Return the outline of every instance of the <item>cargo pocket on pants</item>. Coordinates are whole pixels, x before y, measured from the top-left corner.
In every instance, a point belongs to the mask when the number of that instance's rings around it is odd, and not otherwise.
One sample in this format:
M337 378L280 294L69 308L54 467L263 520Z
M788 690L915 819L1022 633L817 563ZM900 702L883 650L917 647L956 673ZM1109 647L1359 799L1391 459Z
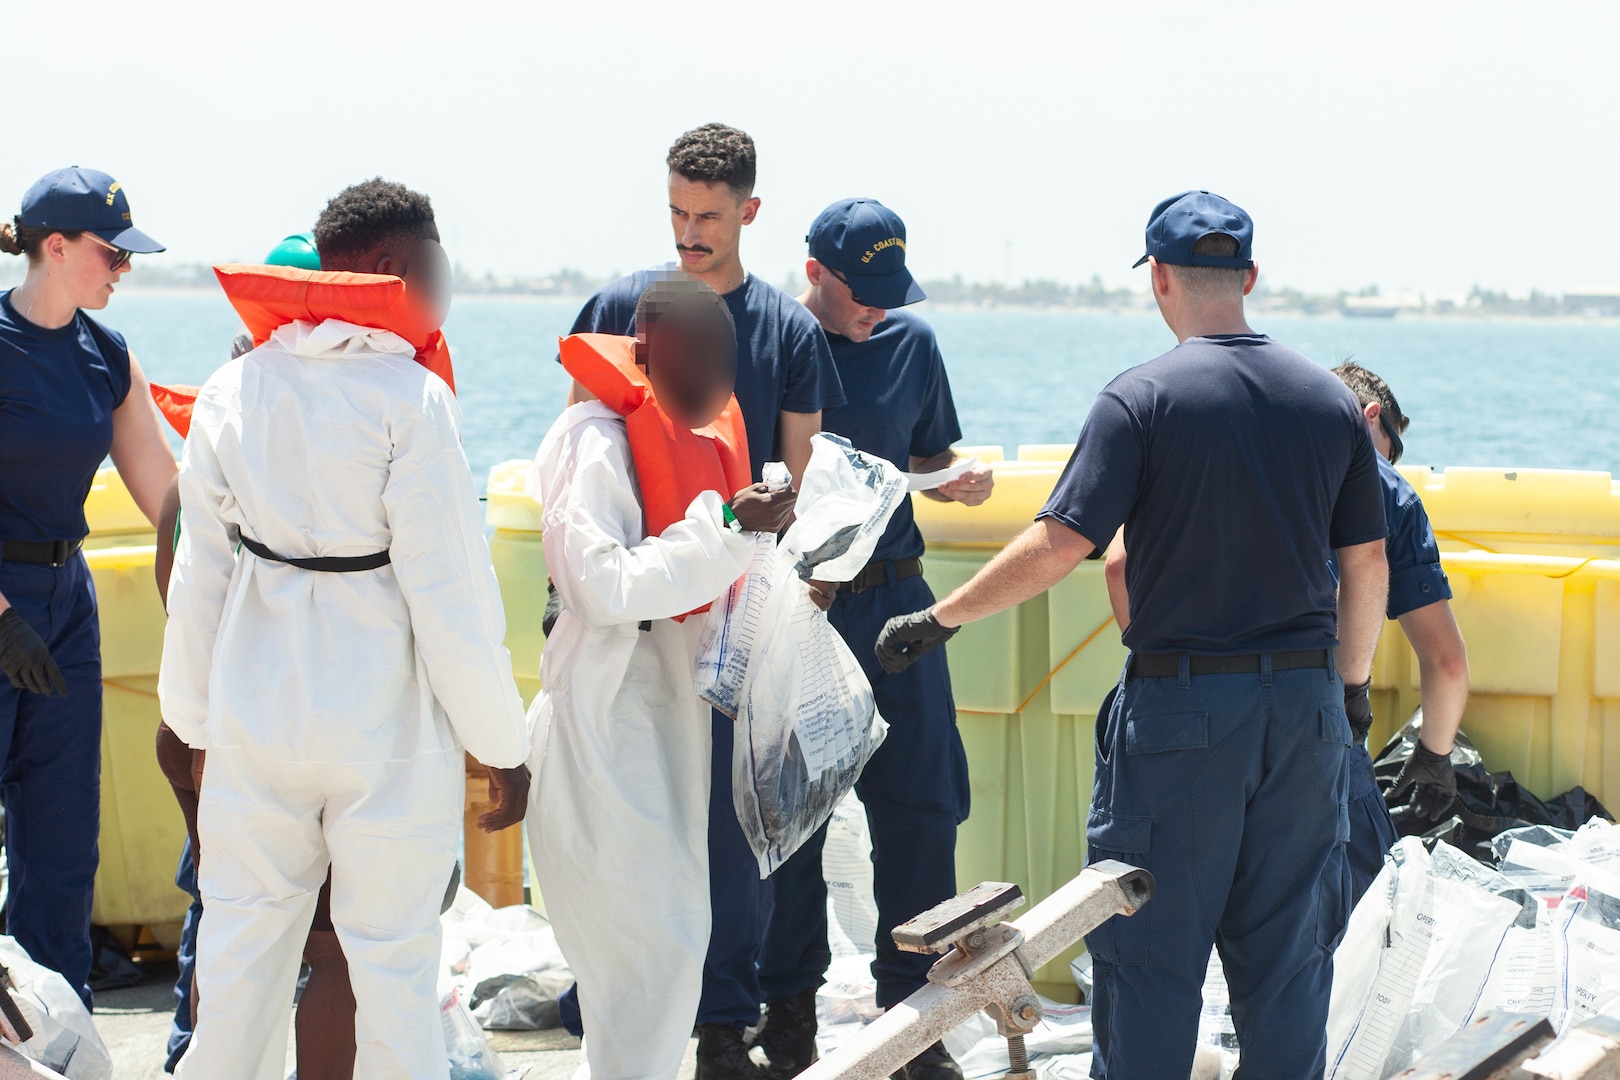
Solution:
M1114 860L1151 871L1149 859L1152 819L1148 817L1117 815L1093 806L1089 815L1086 832L1088 865L1105 860ZM1121 966L1144 966L1148 959L1150 904L1131 916L1115 915L1085 936L1087 948L1099 960Z
M1337 947L1344 936L1350 912L1350 898L1352 890L1351 869L1347 843L1335 842L1315 890L1316 917L1315 926L1317 944L1331 954ZM1345 816L1341 807L1341 819Z

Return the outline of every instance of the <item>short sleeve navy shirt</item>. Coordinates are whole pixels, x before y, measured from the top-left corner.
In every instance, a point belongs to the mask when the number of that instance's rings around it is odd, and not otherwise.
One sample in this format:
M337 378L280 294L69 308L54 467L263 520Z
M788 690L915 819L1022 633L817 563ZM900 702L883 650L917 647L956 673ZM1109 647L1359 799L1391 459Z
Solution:
M1039 518L1054 518L1103 549L1122 523L1125 528L1127 586L1132 616L1124 644L1141 653L1242 654L1322 648L1336 644L1338 598L1328 560L1331 550L1386 538L1385 514L1376 454L1354 395L1324 367L1260 334L1192 337L1162 357L1123 373L1102 391L1085 423L1076 449Z
M1393 619L1453 596L1442 567L1436 539L1425 509L1416 491L1392 465L1380 458L1379 462L1389 533L1386 545L1389 569L1388 618Z
M933 331L923 319L904 311L891 311L867 341L858 343L835 333L827 336L847 403L823 413L823 429L846 437L859 449L889 461L908 472L911 457L926 458L941 454L962 437L944 365ZM922 555L925 546L915 522L910 498L902 500L874 552L874 559L898 560Z
M777 429L779 412L814 413L844 404L844 396L825 334L816 318L792 296L751 274L742 285L724 297L735 323L738 340L738 367L735 393L747 431L751 464L756 482L766 461L782 460ZM655 274L673 272L669 269L639 271L606 285L583 306L570 333L635 334L635 307L642 293L656 280Z
M83 507L97 471L112 447L114 411L125 401L131 385L131 360L123 338L81 311L65 326L50 330L27 321L12 307L10 291L0 295L0 539L34 542L80 539L89 533Z

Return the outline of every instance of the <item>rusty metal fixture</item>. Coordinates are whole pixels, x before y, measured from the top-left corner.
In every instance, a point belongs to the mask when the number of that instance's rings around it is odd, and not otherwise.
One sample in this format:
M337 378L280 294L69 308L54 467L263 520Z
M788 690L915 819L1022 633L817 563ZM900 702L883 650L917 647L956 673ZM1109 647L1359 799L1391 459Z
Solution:
M798 1080L879 1080L892 1074L977 1011L987 1010L1008 1042L1014 1080L1029 1074L1024 1038L1041 1020L1040 1002L1030 982L1030 973L1052 960L1081 937L1116 915L1131 916L1152 898L1153 880L1149 872L1114 861L1103 861L1088 868L1014 922L996 922L1025 903L1018 887L1004 883L985 883L894 929L896 946L912 952L948 952L929 972L929 984L851 1037L838 1050L801 1073Z

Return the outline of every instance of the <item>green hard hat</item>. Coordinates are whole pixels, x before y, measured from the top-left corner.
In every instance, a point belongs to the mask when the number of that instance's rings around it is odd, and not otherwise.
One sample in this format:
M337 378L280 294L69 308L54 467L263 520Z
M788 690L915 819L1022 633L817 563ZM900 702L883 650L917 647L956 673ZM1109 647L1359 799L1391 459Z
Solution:
M301 233L288 236L273 248L265 259L266 265L286 266L315 271L321 270L319 255L315 246L314 236L310 233Z

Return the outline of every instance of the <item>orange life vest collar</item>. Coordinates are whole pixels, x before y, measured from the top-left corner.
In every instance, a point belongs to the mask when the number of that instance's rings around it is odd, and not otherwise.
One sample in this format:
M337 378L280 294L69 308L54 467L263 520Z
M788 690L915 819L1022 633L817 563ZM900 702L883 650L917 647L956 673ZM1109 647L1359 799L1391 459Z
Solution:
M659 406L647 375L635 362L635 337L588 333L559 339L559 353L564 369L603 404L625 418L633 463L637 474L648 536L656 536L684 517L692 501L704 491L715 490L726 500L753 481L744 420L735 395L712 425L696 431L674 422Z
M407 296L405 282L399 277L331 271L314 271L284 266L229 264L214 267L218 280L256 345L263 345L276 329L296 321L319 323L331 318L397 334L414 348L416 361L440 377L454 392L455 384L450 352L442 332L429 323ZM162 414L183 437L187 435L197 392L193 387L166 387L152 384L152 394Z

